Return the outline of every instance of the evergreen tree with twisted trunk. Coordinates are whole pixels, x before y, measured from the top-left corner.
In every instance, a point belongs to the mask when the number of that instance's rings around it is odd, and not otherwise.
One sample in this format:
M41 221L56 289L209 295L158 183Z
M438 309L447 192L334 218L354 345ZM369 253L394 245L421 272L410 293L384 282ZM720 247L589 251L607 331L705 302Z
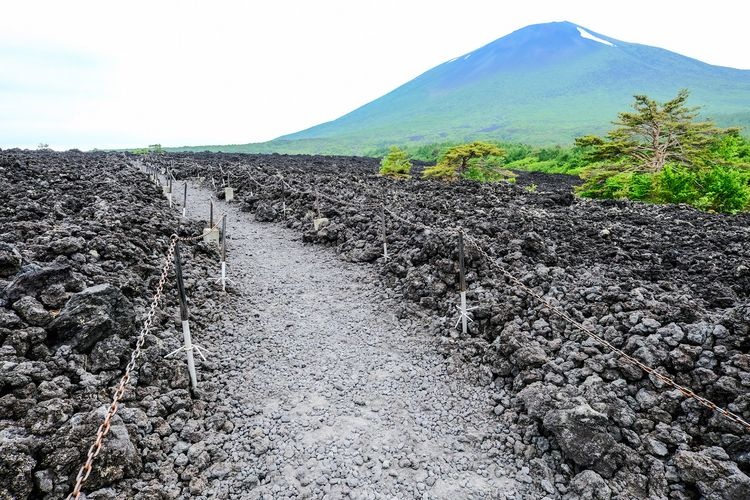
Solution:
M661 171L667 163L674 162L693 168L703 166L708 149L715 137L724 131L718 128L711 121L696 121L700 107L688 107L686 103L690 92L686 89L681 89L675 98L663 103L658 102L645 95L634 95L633 111L619 113L619 119L613 123L618 127L608 133L606 137L586 136L576 139L576 146L593 146L592 159L596 161L614 161L627 163L628 170L645 173L655 173Z

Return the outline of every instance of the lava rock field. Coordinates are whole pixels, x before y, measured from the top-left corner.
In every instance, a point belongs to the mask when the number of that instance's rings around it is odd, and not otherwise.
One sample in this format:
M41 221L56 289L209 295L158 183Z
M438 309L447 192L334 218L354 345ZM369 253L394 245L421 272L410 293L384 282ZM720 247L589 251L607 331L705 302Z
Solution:
M466 246L468 301L475 309L467 338L454 329L458 299L457 241L446 229L461 228L502 268L619 349L745 419L750 421L750 213L731 216L703 213L685 206L660 206L624 201L589 201L572 196L573 177L521 173L517 184L396 180L377 176L378 161L365 158L273 155L233 155L204 153L167 155L151 160L186 177L199 178L220 188L224 181L235 189L235 199L262 221L274 221L302 231L305 241L333 247L344 260L373 264L384 285L400 292L404 300L399 315L426 314L433 316L435 334L445 338L446 353L480 365L486 374L485 382L498 387L496 414L511 430L506 444L534 464L537 477L555 484L555 493L567 498L747 498L750 493L750 430L702 406L603 347L517 287L470 245ZM399 217L386 216L389 260L382 259L382 205ZM534 183L536 192L522 188Z

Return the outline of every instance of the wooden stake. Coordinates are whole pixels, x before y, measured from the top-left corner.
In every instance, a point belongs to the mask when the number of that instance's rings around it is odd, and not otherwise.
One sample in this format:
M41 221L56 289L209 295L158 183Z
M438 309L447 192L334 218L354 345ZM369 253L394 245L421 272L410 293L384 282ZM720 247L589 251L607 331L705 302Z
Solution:
M467 335L468 327L468 314L466 300L466 291L465 268L465 261L464 250L463 233L459 232L458 236L459 256L459 269L460 287L461 313L462 333Z
M221 260L222 262L226 261L226 213L222 217L222 221L221 238L222 242L221 255Z
M221 236L222 240L221 251L221 275L222 291L226 292L226 213L222 217L222 225Z
M175 266L175 270L177 278L178 290L180 298L180 308L181 318L184 340L184 347L187 357L187 363L191 384L193 390L197 389L197 379L193 354L193 348L190 331L186 292L184 287L179 246L179 240L175 244L175 253L174 258Z
M387 262L388 258L387 242L386 223L386 216L385 207L383 204L381 207L382 235L383 247L383 257L385 262Z
M460 291L466 292L465 269L465 259L464 250L463 233L459 232L458 236L459 256L459 263L460 285Z

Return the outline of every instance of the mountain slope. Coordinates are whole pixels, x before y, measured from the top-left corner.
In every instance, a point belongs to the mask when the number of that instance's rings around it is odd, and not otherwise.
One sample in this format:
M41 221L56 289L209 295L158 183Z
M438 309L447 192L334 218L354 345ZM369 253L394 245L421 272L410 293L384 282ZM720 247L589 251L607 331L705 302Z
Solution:
M391 92L335 120L261 144L238 146L236 150L341 153L359 153L388 144L413 142L426 143L450 140L493 139L541 144L568 143L576 136L606 131L618 112L628 108L634 94L646 94L657 99L671 99L681 87L691 89L691 103L703 106L703 114L723 125L747 123L750 110L750 71L713 66L663 49L617 40L591 31L569 22L556 22L525 27L470 53L441 64Z

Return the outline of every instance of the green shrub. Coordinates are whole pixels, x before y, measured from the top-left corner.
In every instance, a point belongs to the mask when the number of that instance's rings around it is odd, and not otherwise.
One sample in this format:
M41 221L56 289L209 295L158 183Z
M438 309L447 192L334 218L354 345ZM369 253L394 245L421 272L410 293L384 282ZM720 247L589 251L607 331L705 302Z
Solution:
M750 173L737 168L717 166L709 169L697 170L674 164L667 164L660 172L651 174L624 172L613 173L612 169L598 167L587 171L585 177L586 181L578 190L579 196L603 199L613 199L626 198L657 203L683 203L691 205L702 210L729 213L733 213L750 208Z
M612 199L627 198L629 193L629 187L632 177L632 173L622 172L616 172L615 167L595 165L583 172L581 177L585 180L584 184L576 188L579 195L583 197L598 199Z
M658 173L654 175L655 198L658 202L667 203L683 203L694 204L696 200L700 197L700 185L697 173L679 165L668 164Z
M409 178L412 165L406 152L393 145L390 149L388 154L382 159L380 169L379 171L381 175L390 176L400 178Z
M703 179L704 191L702 195L694 204L699 208L719 212L734 213L750 207L750 175L737 169L720 167L716 167L707 172Z
M455 168L451 166L446 164L438 163L437 165L430 167L425 168L422 174L423 178L428 179L438 179L447 181L451 181L456 180L458 176L457 172Z
M634 200L647 201L651 199L653 195L653 177L649 175L634 173L630 180L627 197Z
M505 153L503 149L493 144L478 141L451 147L442 155L437 165L423 170L423 178L438 178L450 181L460 177L473 178L478 180L485 177L496 177L502 174L497 173ZM471 168L472 174L467 173Z
M470 159L462 177L481 182L497 182L501 181L514 182L518 175L502 167L504 158L501 156L485 156L483 157Z

